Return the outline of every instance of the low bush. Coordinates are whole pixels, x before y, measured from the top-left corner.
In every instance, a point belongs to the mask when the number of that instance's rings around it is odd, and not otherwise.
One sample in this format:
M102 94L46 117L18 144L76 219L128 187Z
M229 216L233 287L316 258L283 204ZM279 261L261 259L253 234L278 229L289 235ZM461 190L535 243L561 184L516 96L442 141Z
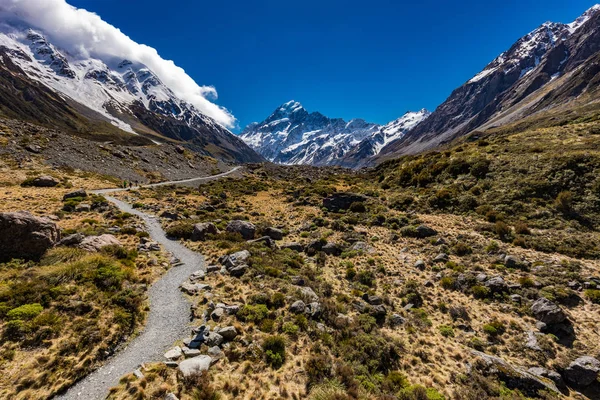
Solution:
M269 336L264 339L262 346L265 356L265 360L268 365L275 369L279 369L285 361L285 338L281 336L276 335L274 336Z

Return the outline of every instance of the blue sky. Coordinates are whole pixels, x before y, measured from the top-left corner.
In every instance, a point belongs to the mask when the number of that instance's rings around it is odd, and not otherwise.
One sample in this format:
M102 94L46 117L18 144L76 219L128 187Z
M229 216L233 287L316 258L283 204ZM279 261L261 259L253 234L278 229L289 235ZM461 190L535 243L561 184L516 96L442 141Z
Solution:
M508 0L491 2L470 0L455 1L433 0L405 1L399 0L341 1L335 0L271 1L224 0L220 1L172 0L168 2L160 0L131 1L115 0L67 0L70 4L95 12L136 41L154 47L163 58L173 60L201 85L214 85L219 93L218 103L228 108L237 117L239 129L253 121L262 121L280 104L292 99L299 101L310 111L319 111L331 117L362 118L372 122L385 123L400 116L406 111L426 108L433 110L455 89L481 70L485 65L522 36L546 21L571 22L595 3L589 0Z

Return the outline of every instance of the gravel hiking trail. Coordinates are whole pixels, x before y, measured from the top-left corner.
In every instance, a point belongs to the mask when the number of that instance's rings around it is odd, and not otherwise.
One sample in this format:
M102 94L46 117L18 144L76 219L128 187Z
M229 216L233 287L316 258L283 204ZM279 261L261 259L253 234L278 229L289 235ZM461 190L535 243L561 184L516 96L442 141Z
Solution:
M193 272L206 268L203 256L187 248L178 242L168 239L157 217L146 214L107 194L129 189L107 189L93 192L97 194L102 194L122 211L136 215L144 221L151 239L162 245L163 249L171 253L179 262L168 271L148 289L148 297L150 308L145 326L135 338L97 369L62 394L54 397L54 399L68 400L73 399L98 400L105 399L111 387L116 386L123 375L133 372L143 363L164 360L163 355L175 342L188 334L190 315L190 303L179 289L180 284L187 280ZM186 184L214 180L232 174L241 167L236 167L229 171L213 176L161 183L144 186L151 187L175 184Z

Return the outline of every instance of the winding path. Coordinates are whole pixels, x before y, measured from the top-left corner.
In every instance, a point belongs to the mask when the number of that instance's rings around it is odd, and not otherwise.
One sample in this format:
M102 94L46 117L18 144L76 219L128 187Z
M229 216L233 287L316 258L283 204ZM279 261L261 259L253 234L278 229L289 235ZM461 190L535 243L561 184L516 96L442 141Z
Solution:
M104 194L107 199L123 211L139 216L145 223L151 238L162 245L164 249L180 260L182 264L172 268L150 287L148 294L150 309L145 327L136 338L99 368L70 388L66 393L54 398L68 400L74 399L97 400L104 399L108 394L110 388L118 384L119 379L124 375L132 372L142 363L163 360L163 354L179 339L185 336L189 327L190 305L179 289L179 285L187 279L194 272L205 267L204 257L175 241L167 239L158 219L133 208L128 204L105 194L128 190L126 189L107 189L93 192L99 194ZM230 171L213 176L161 183L144 186L150 187L174 184L191 183L214 180L231 174L241 168L237 166Z

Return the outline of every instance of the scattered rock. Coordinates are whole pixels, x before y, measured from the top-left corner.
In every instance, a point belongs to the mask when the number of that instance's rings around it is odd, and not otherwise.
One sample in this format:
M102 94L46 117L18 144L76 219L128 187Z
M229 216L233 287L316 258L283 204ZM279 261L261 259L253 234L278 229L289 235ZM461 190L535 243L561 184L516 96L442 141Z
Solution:
M134 371L133 373L134 375L137 379L143 379L144 377L144 375L140 369L139 368L135 370Z
M542 351L542 348L540 347L538 342L536 333L532 331L528 331L526 334L526 339L525 346L530 349L536 351Z
M318 302L311 302L306 306L305 313L311 318L316 319L320 317L322 311L322 307L320 303Z
M189 377L200 373L209 369L212 362L212 358L207 355L202 355L187 359L181 362L178 367L180 372L182 373L184 377Z
M121 246L120 241L114 236L110 234L104 234L99 236L89 236L82 240L78 247L84 250L91 252L97 252L105 247L114 245Z
M205 271L203 270L198 270L196 271L190 275L190 280L191 282L195 282L200 280L204 280L206 275Z
M242 264L229 269L228 270L230 276L235 277L239 277L243 276L248 268L249 267L245 264Z
M324 240L316 240L311 242L305 247L304 251L309 255L315 255L317 252L322 250L323 246L325 246L327 242Z
M0 262L8 261L14 258L37 260L50 248L54 246L60 239L60 231L57 225L49 219L37 217L28 212L23 211L19 212L0 213Z
M219 233L217 227L213 223L208 222L202 223L195 224L191 239L194 241L203 241L207 240L209 235L215 235Z
M181 219L181 216L177 213L176 213L169 211L165 211L158 215L162 218L168 219L172 221L176 221Z
M277 247L275 241L271 238L268 236L259 237L261 238L246 241L249 243L263 243L268 247L272 249L274 249Z
M196 357L197 356L201 354L201 351L198 349L192 349L188 347L183 347L182 350L182 352L186 358Z
M40 176L36 178L31 181L32 186L37 187L53 187L57 186L60 182L55 178L51 176L43 175L45 176Z
M90 212L92 208L91 204L85 203L81 203L75 206L75 212Z
M172 349L168 351L164 354L164 357L169 360L175 360L180 358L183 354L182 349L178 346L177 346Z
M227 232L239 233L245 240L249 240L253 239L256 231L255 225L247 221L238 220L234 220L229 222L226 228Z
M42 149L40 146L36 145L26 145L25 148L28 151L32 153L37 154L41 153Z
M291 279L291 283L294 285L300 286L304 286L305 285L305 281L303 277L299 276L292 276Z
M444 253L441 253L437 255L433 260L434 263L439 263L446 262L449 260L449 256L448 255Z
M425 270L426 266L425 262L422 260L420 259L415 262L414 267L422 271Z
M378 305L383 304L383 300L381 297L374 295L372 295L364 294L362 298L369 304L374 305Z
M82 234L80 233L76 233L68 236L62 239L57 245L60 246L65 246L69 247L76 246L81 243L84 239L86 237Z
M207 352L209 356L211 356L213 363L220 359L224 357L224 355L221 349L217 346L212 346L214 347L210 347Z
M210 273L219 272L221 268L220 266L216 265L210 265L206 267L206 273Z
M274 240L282 240L284 235L284 232L280 229L279 229L272 227L268 227L267 229L266 227L264 234Z
M73 191L68 193L63 196L63 201L73 198L81 197L82 198L86 198L87 196L87 192L83 189L78 189L80 190Z
M216 308L211 314L210 316L212 320L217 322L221 320L225 313L225 310L222 308Z
M329 242L323 246L321 250L324 253L330 255L337 256L341 255L342 252L342 248L338 244Z
M303 297L310 302L315 302L319 301L319 299L317 295L312 288L308 287L309 286L305 286L300 288L300 292Z
M338 212L342 210L348 210L353 203L363 203L367 201L367 197L363 195L351 193L341 193L335 193L323 199L323 207L332 212Z
M541 297L532 304L531 309L532 313L537 320L542 322L546 324L557 324L565 321L567 317L563 310L559 306L547 299L543 297Z
M598 377L600 370L600 361L590 356L583 356L572 362L564 372L565 378L571 384L581 387L585 387L591 385Z
M392 314L390 318L390 325L395 326L403 325L406 321L405 318L404 318L398 314Z
M521 368L513 366L501 358L489 355L475 350L470 350L479 360L476 366L479 371L485 375L495 375L501 380L506 383L507 387L514 389L518 389L528 396L537 397L540 390L549 390L556 393L559 392L555 384L547 379L541 379L537 376Z
M224 339L219 333L213 332L209 332L205 335L204 340L204 342L207 346L211 347L215 346L219 346L223 343Z
M235 327L233 326L226 326L228 327L219 328L215 331L223 337L225 341L231 341L235 339L237 337L238 333Z
M185 282L180 285L181 290L185 293L191 295L195 295L203 291L209 291L212 289L210 285L198 283Z
M539 367L528 368L528 372L536 376L543 378L549 379L554 382L555 385L560 389L566 388L565 382L562 377L558 372L549 370L545 368Z
M223 256L220 261L228 270L239 265L246 264L251 255L249 251L245 250Z
M425 238L434 236L438 234L438 232L432 228L425 225L420 225L416 227L416 236L419 238Z
M375 251L373 247L369 245L365 242L360 241L355 243L351 246L350 250L371 254Z
M504 259L504 265L508 268L520 268L523 264L521 260L515 256L507 255Z
M287 249L298 252L302 252L304 249L304 248L300 243L294 242L293 243L289 243L281 245L280 248L283 249Z
M500 293L505 292L509 289L506 283L502 277L498 276L491 278L484 283L484 285L488 288L489 288L492 293Z
M300 314L305 312L306 308L306 304L301 300L296 300L289 308L290 312L291 312L295 314Z
M163 399L164 400L179 400L177 396L173 393L167 393Z

